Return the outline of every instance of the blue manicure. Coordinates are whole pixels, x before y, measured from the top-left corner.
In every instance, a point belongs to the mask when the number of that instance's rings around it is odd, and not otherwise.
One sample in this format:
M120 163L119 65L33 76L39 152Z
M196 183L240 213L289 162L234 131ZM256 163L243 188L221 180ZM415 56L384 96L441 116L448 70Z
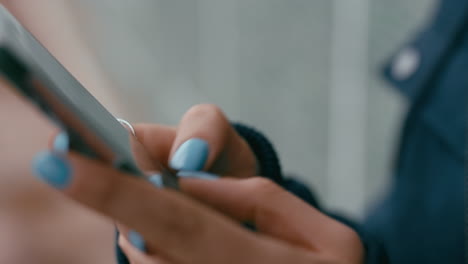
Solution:
M159 174L154 174L150 176L149 175L148 181L154 185L155 186L159 188L163 188L164 186L163 179L162 181L162 176Z
M67 153L69 149L69 138L67 133L63 131L57 135L53 143L53 150L59 153Z
M177 150L170 161L170 167L176 170L193 171L199 171L203 168L208 157L209 149L208 143L204 140L197 138L193 138L184 142Z
M67 160L60 156L48 151L44 151L37 154L33 161L32 168L37 177L52 186L58 189L64 189L70 184L72 176L72 172L71 167Z
M146 247L145 242L142 236L137 232L133 230L130 230L128 234L128 239L131 244L136 248L143 252L146 252Z
M192 178L210 180L215 180L219 179L219 176L214 174L209 173L200 171L179 171L177 174L178 177Z

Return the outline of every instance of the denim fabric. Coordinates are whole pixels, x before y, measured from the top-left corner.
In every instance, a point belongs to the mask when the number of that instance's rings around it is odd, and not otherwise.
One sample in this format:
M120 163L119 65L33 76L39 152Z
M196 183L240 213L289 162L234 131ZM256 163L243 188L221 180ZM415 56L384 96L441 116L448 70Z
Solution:
M397 80L391 75L392 59L385 69L385 77L412 103L401 135L401 141L394 170L393 182L389 192L383 201L377 203L362 225L365 230L381 240L390 263L462 263L464 258L464 155L466 148L466 130L468 95L468 0L441 0L433 19L421 33L407 45L419 51L421 58L419 69L407 80Z

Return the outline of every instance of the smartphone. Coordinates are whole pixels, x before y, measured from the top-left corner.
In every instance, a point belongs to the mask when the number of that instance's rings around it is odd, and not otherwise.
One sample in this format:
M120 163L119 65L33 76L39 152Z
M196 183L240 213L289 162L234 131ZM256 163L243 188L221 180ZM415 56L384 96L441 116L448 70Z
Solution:
M151 164L152 168L158 171L162 176L164 186L177 189L177 178L174 172L166 168L156 161L151 160L137 140L119 122L29 33L4 7L0 5L0 76L23 96L36 106L62 129L68 133L70 141L70 149L92 158L98 159L112 166L137 176L145 176L141 163Z

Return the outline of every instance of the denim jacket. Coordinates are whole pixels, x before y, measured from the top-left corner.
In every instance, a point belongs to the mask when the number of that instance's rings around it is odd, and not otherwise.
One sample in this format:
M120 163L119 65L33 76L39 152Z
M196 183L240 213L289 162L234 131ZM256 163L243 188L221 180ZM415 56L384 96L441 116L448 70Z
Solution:
M387 197L376 205L361 226L380 240L390 263L462 263L464 258L464 170L467 132L468 78L468 0L443 0L439 5L430 23L400 49L385 67L384 74L388 81L408 99L411 105L403 127L393 175L393 182Z

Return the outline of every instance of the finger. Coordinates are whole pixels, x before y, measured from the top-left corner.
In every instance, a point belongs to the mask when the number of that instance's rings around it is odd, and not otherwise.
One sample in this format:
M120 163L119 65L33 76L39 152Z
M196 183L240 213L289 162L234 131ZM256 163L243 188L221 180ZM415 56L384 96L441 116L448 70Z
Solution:
M238 259L229 259L229 255L224 255L225 260L221 263L273 263L308 263L332 263L321 256L315 255L297 248L292 247L277 242L273 240L265 239L263 241L259 239L260 244L264 246L261 250L254 250L257 256L253 255L246 259L242 255L243 251L239 248L229 248L231 253L235 253ZM138 239L133 238L135 231L128 231L128 228L123 228L119 224L119 230L127 230L119 235L118 242L120 247L126 255L129 260L132 264L143 263L174 263L162 257L156 253L147 254L142 253L141 246L141 239L138 234ZM216 250L222 249L225 245L224 241L217 241L221 243L217 246ZM206 261L200 262L204 264L211 263L220 263ZM191 259L189 263L198 263L195 259ZM212 248L211 251L205 254L212 254ZM125 236L121 234L128 234ZM257 261L258 259L262 261Z
M195 198L240 221L253 223L258 231L316 251L336 249L349 243L346 239L359 240L356 233L344 225L321 213L268 179L256 177L247 179L222 179L214 181L184 178L180 180L180 189Z
M145 148L152 159L159 161L167 165L167 161L169 160L169 154L175 138L176 132L175 128L168 126L161 125L155 124L136 124L133 126L135 133L137 139Z
M118 239L118 243L121 248L129 260L131 264L167 264L171 263L167 261L161 257L160 257L156 255L150 255L146 254L132 244L125 236L121 235L120 235Z
M118 231L119 239L122 235L123 236L128 240L129 240L133 247L134 247L140 251L146 253L150 253L150 251L142 235L137 232L138 231L132 230L121 224L116 223L116 226ZM153 252L155 251L151 251L151 253Z
M175 129L171 127L153 124L138 124L129 128L128 125L123 125L128 129L130 133L135 132L135 138L131 134L130 141L134 157L140 168L146 171L156 171L161 168L157 165L162 162L164 166L166 166L169 154L175 135ZM54 152L61 154L65 154L69 151L70 143L69 137L66 131L58 131L51 136L49 144Z
M188 171L197 171L210 167L216 157L220 155L227 141L231 136L233 132L229 124L221 110L217 106L206 104L200 104L192 107L183 117L178 127L176 136L171 153L170 166L174 169Z
M240 156L244 160L249 160L251 164L241 164L253 172L255 169L255 159L249 148L247 144L235 131L221 110L217 106L209 104L201 104L193 107L184 115L177 129L177 134L173 146L171 150L170 165L173 169L189 171L209 170L219 174L223 174L229 171L229 163L234 164Z
M149 248L153 248L164 258L177 263L222 263L227 259L244 258L248 255L254 255L263 248L261 243L255 243L254 236L225 217L181 194L168 189L158 189L141 179L130 176L97 162L71 152L69 156L69 163L61 157L48 152L39 155L34 162L35 171L39 178L60 190L76 201L131 228L142 235ZM240 253L233 249L242 249ZM219 247L220 240L224 246Z

